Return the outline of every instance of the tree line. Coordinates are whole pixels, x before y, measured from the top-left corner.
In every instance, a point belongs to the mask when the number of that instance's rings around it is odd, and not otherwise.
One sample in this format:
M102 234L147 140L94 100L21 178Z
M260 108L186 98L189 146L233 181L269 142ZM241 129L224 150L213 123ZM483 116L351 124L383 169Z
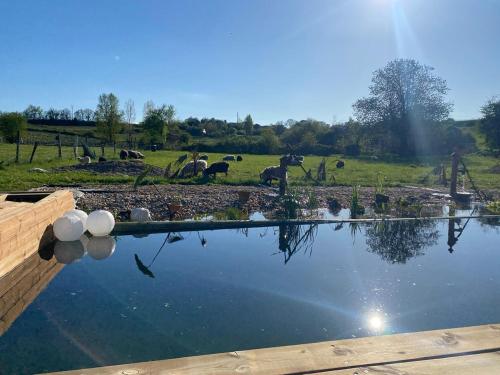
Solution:
M5 114L0 117L0 126L6 140L11 141L19 129L24 132L23 120L74 120L94 123L97 135L107 142L138 140L145 145L157 144L167 148L196 149L200 151L251 153L272 153L293 152L323 155L342 153L355 156L361 153L381 155L389 154L407 157L448 153L457 148L472 152L476 147L474 138L468 133L463 131L450 116L453 106L446 98L449 89L445 80L435 74L434 69L411 59L396 59L374 72L369 90L369 96L357 100L353 105L353 117L343 123L330 124L312 119L296 121L291 119L264 126L254 123L251 115L247 115L242 122L230 122L220 119L191 117L181 120L176 117L176 108L170 104L157 105L150 100L144 104L142 121L137 125L135 103L130 99L121 107L117 96L112 93L99 95L97 109L59 110L51 108L45 112L41 107L30 105L23 113ZM492 98L481 109L482 117L478 123L478 128L484 135L490 150L500 150L500 99Z

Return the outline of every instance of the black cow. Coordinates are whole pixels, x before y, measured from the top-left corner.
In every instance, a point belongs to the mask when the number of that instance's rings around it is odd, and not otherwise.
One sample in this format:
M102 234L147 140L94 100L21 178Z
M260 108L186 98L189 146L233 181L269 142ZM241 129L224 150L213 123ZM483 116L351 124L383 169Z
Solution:
M121 150L119 155L121 160L126 160L128 158L129 154L127 150L121 149L123 150Z
M202 155L197 159L202 160L203 160L207 161L208 159L208 155L204 154Z
M107 160L105 157L101 156L98 158L98 162L106 162Z
M216 173L223 173L227 176L228 171L229 167L229 163L225 162L216 162L214 163L213 163L207 168L203 171L203 176L206 177L212 175L216 178Z
M241 155L238 155L236 159L238 162L243 161L243 159Z
M338 160L336 164L336 168L340 169L344 168L345 164L344 161L340 160Z

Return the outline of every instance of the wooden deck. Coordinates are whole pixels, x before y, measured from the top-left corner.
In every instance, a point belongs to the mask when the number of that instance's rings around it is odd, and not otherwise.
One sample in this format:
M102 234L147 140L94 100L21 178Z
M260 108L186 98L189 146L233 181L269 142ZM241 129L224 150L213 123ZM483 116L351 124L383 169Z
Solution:
M50 243L54 240L52 225L57 218L61 216L67 211L74 208L75 204L72 192L65 190L61 190L51 193L34 193L0 194L0 277L11 271L34 253L40 248Z
M239 374L306 374L359 375L371 374L406 375L422 374L457 375L467 374L480 375L500 374L500 324L485 325L470 327L343 340L224 353L159 361L155 361L56 373L51 374L81 375L114 374L146 374L150 375L165 374L183 375L188 374L210 374L214 375Z

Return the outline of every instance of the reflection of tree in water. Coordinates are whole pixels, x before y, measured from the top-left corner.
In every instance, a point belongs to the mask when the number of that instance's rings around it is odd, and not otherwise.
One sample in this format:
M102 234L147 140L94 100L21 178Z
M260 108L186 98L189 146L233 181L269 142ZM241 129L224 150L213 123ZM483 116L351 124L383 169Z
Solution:
M367 228L366 233L366 242L368 246L368 251L380 255L382 259L392 263L405 263L409 259L416 256L423 255L423 248L436 244L439 234L435 227L435 223L429 220L416 220L414 221L387 221L374 223Z
M284 262L287 263L294 254L302 250L306 253L312 254L313 243L317 234L318 225L316 224L310 225L279 225L279 250L283 253L285 258Z

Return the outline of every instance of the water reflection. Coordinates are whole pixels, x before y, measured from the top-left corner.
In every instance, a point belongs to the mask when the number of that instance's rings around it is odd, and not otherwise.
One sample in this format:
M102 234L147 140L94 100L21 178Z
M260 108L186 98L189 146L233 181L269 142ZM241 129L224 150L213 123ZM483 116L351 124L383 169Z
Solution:
M147 266L142 261L137 254L134 254L135 263L140 272L149 277L155 278L154 274L150 269L163 249L167 243L170 244L180 241L184 240L184 237L180 234L174 233L172 232L167 234L164 240L152 259ZM203 236L203 239L200 239L202 247L206 246L206 241ZM200 237L199 232L197 237Z
M406 263L409 259L423 254L423 249L436 244L439 236L435 221L427 220L409 220L407 221L386 221L378 222L368 225L366 231L366 243L368 246L368 251L379 255L382 259L392 263Z
M116 242L113 237L109 236L103 236L101 237L91 237L88 242L87 247L87 252L93 259L97 260L101 260L105 259L109 257L115 252Z
M284 255L284 263L286 264L294 254L300 251L311 254L312 252L314 241L317 234L318 224L314 224L312 225L280 225L278 229L279 231L279 249Z
M54 250L54 255L57 261L62 264L70 264L78 260L83 257L85 253L84 246L80 240L73 241L65 242L59 241L55 243Z

